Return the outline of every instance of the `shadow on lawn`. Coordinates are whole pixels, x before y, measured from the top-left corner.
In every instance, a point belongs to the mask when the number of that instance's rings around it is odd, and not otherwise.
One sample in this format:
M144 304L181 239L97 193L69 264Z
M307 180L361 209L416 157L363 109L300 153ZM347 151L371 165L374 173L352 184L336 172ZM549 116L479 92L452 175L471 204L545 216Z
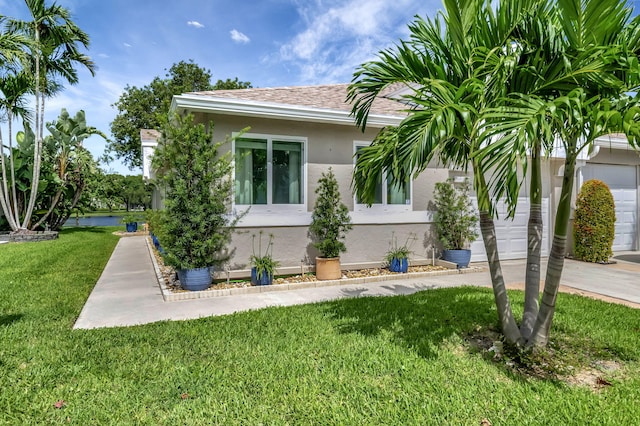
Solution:
M344 299L329 304L329 311L338 322L337 329L344 333L358 333L364 335L376 335L384 331L389 332L397 343L417 351L420 356L430 358L435 356L434 350L446 339L453 335L464 337L479 327L497 329L498 323L492 292L475 287L458 287L419 292L408 296Z
M8 315L0 315L0 327L2 326L6 326L10 325L15 322L19 321L23 316L22 314L12 314Z

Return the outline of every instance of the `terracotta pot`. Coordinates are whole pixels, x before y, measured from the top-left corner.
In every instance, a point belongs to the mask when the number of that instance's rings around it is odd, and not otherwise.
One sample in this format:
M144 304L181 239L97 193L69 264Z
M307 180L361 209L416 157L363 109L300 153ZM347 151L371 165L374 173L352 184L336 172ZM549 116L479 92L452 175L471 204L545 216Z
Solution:
M340 265L340 257L328 258L316 257L316 278L319 280L333 280L340 279L342 276Z

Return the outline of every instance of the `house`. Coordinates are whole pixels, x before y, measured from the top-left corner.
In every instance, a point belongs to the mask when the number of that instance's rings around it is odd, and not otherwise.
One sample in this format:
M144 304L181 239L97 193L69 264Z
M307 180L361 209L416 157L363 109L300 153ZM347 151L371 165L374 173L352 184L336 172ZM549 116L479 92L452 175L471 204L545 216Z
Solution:
M419 239L412 248L414 261L431 259L438 245L433 231L431 203L435 184L450 177L464 179L465 173L433 164L412 182L398 186L390 185L383 177L375 204L369 207L358 202L351 189L351 177L358 148L370 144L382 127L398 124L404 117L401 104L392 98L396 95L392 90L375 100L364 133L355 126L350 104L346 103L347 84L328 85L191 92L173 97L172 110L193 114L198 122L214 122L214 141L239 135L242 129L251 128L226 146L235 156L234 174L235 188L233 210L248 212L241 221L232 242L237 251L229 266L233 270L246 268L251 252L251 235L261 230L275 235L274 256L284 266L279 270L297 272L301 266L313 264L316 253L307 234L315 199L315 191L320 175L331 167L339 182L342 200L349 208L354 227L347 237L347 252L341 256L344 269L378 265L388 249L393 232L401 243L412 233ZM601 151L580 163L578 184L589 177L599 177L611 184L621 209L616 227L616 250L638 250L638 185L640 170L640 157L615 138L598 141ZM527 189L525 184L514 220L496 220L501 259L526 258L528 209ZM562 155L545 160L543 179L543 214L545 227L542 254L549 255L552 215L560 192ZM150 161L158 136L156 131L141 130L144 177L154 179ZM486 259L482 240L472 244L474 262ZM501 216L505 217L506 207L498 206ZM155 196L154 207L160 207L159 197Z

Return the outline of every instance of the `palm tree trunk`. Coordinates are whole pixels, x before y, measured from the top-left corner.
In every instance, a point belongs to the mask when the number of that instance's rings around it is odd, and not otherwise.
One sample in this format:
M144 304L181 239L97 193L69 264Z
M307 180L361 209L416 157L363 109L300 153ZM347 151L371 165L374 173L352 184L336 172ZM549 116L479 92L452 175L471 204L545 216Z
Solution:
M574 179L575 155L569 152L565 161L564 176L554 229L554 235L546 273L545 282L540 308L532 334L531 340L527 343L527 347L546 346L555 311L555 305L563 268L571 206L571 201Z
M541 247L543 227L542 214L542 192L541 169L540 148L539 143L535 143L531 152L530 208L528 228L527 264L526 266L525 285L525 295L523 319L520 330L524 339L528 341L531 336L532 332L539 309L540 275Z
M14 205L13 206L15 214L15 218L16 226L19 222L19 213L17 199L17 195L15 173L14 157L13 153L12 132L12 125L13 115L9 108L8 115L8 129L9 133L10 169L12 181L12 185L11 185L13 201Z
M0 156L2 181L2 185L0 188L0 205L5 216L12 230L15 231L18 229L18 225L11 210L11 206L8 187L7 182L6 165L4 151L4 146L2 140L1 128L0 130ZM15 182L12 183L15 185Z
M480 228L488 260L494 296L502 331L507 342L517 346L522 346L524 342L514 317L507 292L499 258L495 229L495 225L490 210L490 201L486 182L478 164L474 160L474 176L479 208L480 224Z
M34 156L34 160L31 191L26 211L21 228L26 230L32 215L36 200L39 183L41 150L42 140L40 136L42 132L39 130L41 119L40 102L43 97L41 89L40 72L40 56L41 52L40 45L40 35L36 24L35 35L36 46L35 65L35 99L36 103L35 122L36 126L35 131Z

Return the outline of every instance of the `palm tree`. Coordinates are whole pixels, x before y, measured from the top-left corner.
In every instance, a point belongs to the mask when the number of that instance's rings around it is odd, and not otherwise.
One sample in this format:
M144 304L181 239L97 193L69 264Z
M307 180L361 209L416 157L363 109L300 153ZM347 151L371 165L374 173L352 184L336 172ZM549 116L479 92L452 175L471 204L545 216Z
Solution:
M12 153L12 125L14 116L26 116L27 111L24 105L23 95L28 92L29 86L24 75L17 70L19 62L26 57L25 49L29 43L28 39L21 34L6 30L5 26L7 19L0 15L0 25L2 29L0 33L0 95L0 116L7 119L9 130L8 158L10 162L11 176L11 181L15 183L15 171ZM2 135L0 131L0 162L2 181L0 188L0 207L13 231L19 229L19 219L15 186L14 184L9 192L5 156L5 148Z
M357 124L363 128L373 99L390 86L400 83L405 85L408 116L394 132L386 132L369 147L359 153L354 174L354 188L360 197L366 200L374 178L384 170L396 178L403 179L424 170L431 159L437 157L444 162L466 167L470 162L474 171L474 185L478 198L481 230L488 258L499 317L506 341L518 345L545 345L555 302L555 297L564 248L555 238L542 302L544 307L538 313L540 242L542 237L540 159L553 145L555 135L572 123L566 104L577 105L572 90L582 85L611 94L622 92L624 77L632 75L631 68L623 62L631 55L624 45L615 43L615 32L637 34L628 23L627 9L617 0L593 1L564 0L556 3L549 1L505 0L494 9L490 1L479 0L467 2L445 1L445 10L433 21L418 20L410 26L410 40L380 53L379 60L363 64L354 75L349 94ZM522 172L531 171L531 204L525 314L521 330L515 323L501 273L493 222L492 201L504 197L513 213L522 181L513 164L519 164ZM581 28L585 32L598 25L603 37L580 45L572 44L571 28ZM562 203L571 200L563 185L563 199L556 222L556 234L560 234L563 222L565 239L567 223ZM602 20L602 13L611 14L611 20ZM584 110L573 109L571 113L585 114ZM565 167L565 173L573 173L573 167ZM572 183L565 177L569 192ZM491 167L496 172L486 173Z
M33 42L30 57L31 61L25 64L25 69L33 72L35 84L35 126L36 142L34 146L34 165L30 196L26 211L21 224L21 229L26 230L31 219L36 200L42 156L42 144L44 125L44 112L45 98L55 92L60 86L55 78L59 77L71 84L76 84L78 80L77 72L74 67L78 64L86 67L94 75L95 66L89 57L80 52L79 47L89 48L89 37L71 19L69 11L55 3L47 7L44 0L25 0L33 21L12 21L10 28L28 36Z
M353 183L356 193L365 201L372 201L372 189L383 170L401 182L425 169L432 158L438 158L445 164L453 164L466 168L471 162L474 169L474 185L478 198L481 231L489 260L495 298L503 332L508 341L521 344L521 337L511 309L500 265L493 219L493 207L483 171L472 155L482 143L479 127L482 113L502 93L497 89L505 87L488 78L491 74L481 74L487 53L497 52L490 58L505 62L511 52L501 49L515 37L514 32L525 18L538 12L539 2L529 1L503 3L494 14L489 1L479 0L460 2L450 0L444 2L445 10L432 20L417 19L410 27L410 39L380 53L380 60L363 64L355 74L347 97L354 103L353 110L357 124L364 128L372 101L388 88L403 85L406 93L401 100L407 105L408 116L395 130L383 132L370 146L360 151L355 167Z
M20 219L20 213L16 188L15 161L13 153L13 120L18 117L28 121L31 116L25 97L32 92L32 83L28 75L23 72L16 72L12 70L8 70L6 74L0 78L0 91L4 97L0 101L0 108L4 109L6 114L8 126L8 146L10 169L11 192L9 193L6 187L6 178L4 183L3 190L6 190L6 201L9 207L5 214L6 217L11 217L10 224L14 222L17 230ZM3 177L7 174L3 169Z

